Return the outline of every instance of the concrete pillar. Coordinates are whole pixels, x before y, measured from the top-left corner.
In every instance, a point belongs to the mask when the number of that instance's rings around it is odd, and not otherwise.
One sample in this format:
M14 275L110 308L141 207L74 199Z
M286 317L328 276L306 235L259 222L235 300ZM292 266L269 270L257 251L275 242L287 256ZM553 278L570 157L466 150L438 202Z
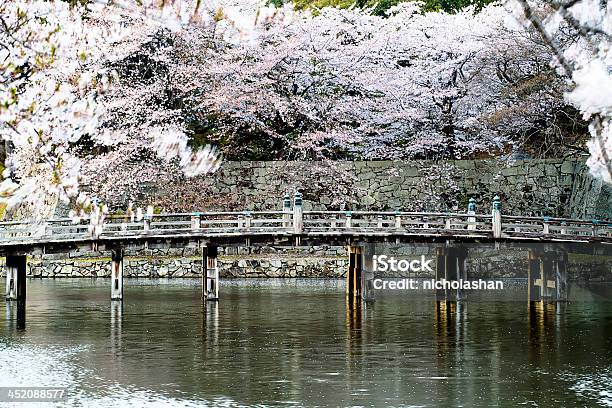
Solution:
M26 297L26 281L27 259L25 255L6 255L6 300L10 300L25 301Z
M203 269L202 280L203 278L202 287L203 292L202 295L203 299L209 301L219 301L219 271L217 258L218 250L217 246L213 245L209 245L203 248Z
M536 285L536 281L540 275L540 258L538 253L532 250L529 250L528 255L528 301L536 301L540 299L540 289Z
M555 268L555 281L556 297L557 301L567 301L568 299L567 269L567 253L562 253L556 260L554 270Z
M402 218L400 213L398 212L400 211L396 211L395 218L395 228L400 229L402 228Z
M300 192L296 192L294 197L293 218L293 230L295 234L301 234L303 230L303 218L302 199L302 195Z
M362 292L362 273L363 269L362 266L363 258L362 260L363 248L358 246L348 246L349 260L349 264L347 274L346 294L350 297L360 297Z
M445 281L449 282L457 280L457 263L456 248L448 248L446 253L445 260L445 272L444 277ZM444 290L444 296L446 300L452 300L452 290L449 288Z
M500 238L502 229L501 214L501 202L499 196L495 196L493 200L492 215L492 230L494 238Z
M345 223L345 227L347 228L351 228L352 226L352 213L353 212L347 211L345 215L346 216Z
M283 201L283 227L286 228L291 228L292 224L291 219L291 200L289 194L285 194Z
M468 219L467 217L468 224L467 229L470 230L476 230L476 224L475 226L476 219L475 215L476 211L476 202L474 198L470 198L469 200L467 213L468 215Z
M435 280L439 281L446 278L447 274L447 248L436 248L436 265ZM446 300L446 292L442 289L435 289L435 296L437 301L442 300Z
M195 230L200 229L201 227L201 218L199 213L194 213L191 217L191 228Z
M456 256L456 280L462 280L467 281L467 249L463 248L458 248ZM456 299L459 300L465 299L465 295L461 288L462 287L458 287L456 295Z
M252 221L252 216L250 211L245 211L244 214L244 227L247 231L250 230Z
M119 247L111 248L111 300L123 300L123 248Z
M374 272L374 267L373 258L375 254L375 243L366 243L363 247L362 256L361 254L362 259L361 266L362 264L361 283L362 295L362 299L366 301L374 301L373 293L374 294L373 288Z
M545 256L541 257L541 298L552 299L554 291L553 293L551 286L554 286L554 280L553 269L553 260L549 254Z
M542 233L545 234L545 235L550 233L550 217L545 216L544 218L543 216L543 228Z

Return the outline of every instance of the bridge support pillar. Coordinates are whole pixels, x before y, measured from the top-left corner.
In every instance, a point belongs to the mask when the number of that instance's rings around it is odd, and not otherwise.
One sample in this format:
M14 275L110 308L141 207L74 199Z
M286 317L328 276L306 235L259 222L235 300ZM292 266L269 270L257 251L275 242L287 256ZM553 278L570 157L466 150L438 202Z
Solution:
M6 258L6 300L13 301L13 300L22 301L26 300L26 277L27 259L25 255L8 255Z
M540 255L536 252L532 250L529 250L528 255L528 301L536 301L540 299L540 288L536 287L536 282L537 278L541 275L541 268Z
M531 301L546 300L567 301L567 253L550 252L542 253L530 250L528 261L528 298Z
M202 280L202 299L210 301L219 301L219 273L217 257L218 250L217 246L209 245L203 248L203 256L202 263L203 261Z
M467 249L463 247L447 247L436 249L437 255L435 278L436 281L445 281L449 282L462 280L467 280L467 271L466 267ZM460 288L453 294L453 289L435 289L436 300L462 300L465 296Z
M436 264L435 281L441 281L442 279L446 279L447 273L447 256L448 248L436 248ZM444 300L446 299L446 292L442 289L435 289L435 296L437 301Z
M123 248L119 247L111 248L111 300L123 301L123 272L124 268L123 261Z
M363 248L359 246L351 246L348 247L349 259L349 264L347 273L346 288L347 297L359 297L362 295L363 273Z
M554 289L555 282L550 278L554 279L553 270L553 261L547 253L547 256L543 256L541 260L541 275L540 279L541 297L544 299L552 299L554 292L550 289Z
M467 249L463 248L457 248L455 252L456 265L456 279L459 281L463 280L464 281L468 281L467 260ZM456 300L462 300L466 298L465 294L461 288L460 284L456 294Z
M556 293L556 297L557 301L568 301L567 269L567 255L568 254L564 253L556 259L555 264L555 277L556 287L555 285Z
M361 279L362 299L366 301L373 302L374 300L373 293L374 295L373 286L374 274L375 274L373 261L375 252L375 243L368 243L363 246L362 255L362 260L361 264L362 266Z

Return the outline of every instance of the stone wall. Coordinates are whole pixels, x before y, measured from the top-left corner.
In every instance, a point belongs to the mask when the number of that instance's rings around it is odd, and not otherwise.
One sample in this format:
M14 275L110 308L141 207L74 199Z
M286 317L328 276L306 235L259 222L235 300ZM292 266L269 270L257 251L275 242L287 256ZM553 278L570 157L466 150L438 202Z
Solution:
M342 277L346 272L348 260L345 247L307 247L303 248L287 247L267 247L263 248L249 247L235 248L219 248L219 259L220 273L222 277ZM187 248L185 249L162 249L133 251L126 250L124 255L124 276L134 278L165 278L202 277L202 259L195 249ZM110 277L110 257L105 253L90 251L88 252L77 252L66 255L44 255L40 257L29 257L27 275L33 277L63 278L68 277ZM4 276L4 259L0 263L0 269Z
M475 197L480 212L489 212L493 196L501 195L504 212L516 215L540 215L605 219L612 219L612 189L591 177L585 164L580 160L547 159L543 160L519 160L510 164L496 160L476 160L435 162L424 161L288 162L226 162L216 175L192 182L206 187L201 194L182 195L177 191L192 191L188 181L182 188L156 192L153 196L164 197L165 203L180 203L180 208L194 210L221 208L260 210L280 209L283 195L299 189L303 192L305 209L328 210L337 209L435 211L466 210L469 198Z
M342 278L346 276L348 265L348 256L345 247L245 247L219 248L220 276L224 278L275 278L279 277ZM154 250L126 251L124 261L124 276L132 278L165 278L202 277L202 260L195 249ZM110 258L99 252L72 253L70 258L54 255L28 258L28 276L56 278L75 277L110 277ZM470 278L518 278L527 276L527 252L523 250L480 247L469 249L470 253L467 263ZM612 280L612 257L597 257L570 255L569 271L572 280ZM376 247L375 254L394 256L398 259L419 259L422 255L433 260L434 269L436 253L434 246L422 245L405 246L389 244ZM381 277L434 277L432 272L377 273ZM0 260L0 271L4 274L4 260Z
M570 203L568 210L568 215L574 218L612 219L612 186L607 184L603 183L601 179L596 179L589 173L588 168L585 163L577 163L576 168Z

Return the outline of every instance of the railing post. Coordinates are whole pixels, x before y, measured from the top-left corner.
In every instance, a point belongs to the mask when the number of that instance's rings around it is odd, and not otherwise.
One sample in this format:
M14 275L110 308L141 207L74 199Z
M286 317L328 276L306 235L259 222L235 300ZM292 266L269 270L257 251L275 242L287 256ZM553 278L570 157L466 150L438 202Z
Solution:
M143 231L147 232L148 231L151 229L151 216L147 214L145 214L143 220Z
M252 216L250 212L251 211L245 211L244 214L245 220L245 224L244 226L247 231L250 230L251 226Z
M291 200L289 194L285 194L283 201L283 227L286 228L291 228Z
M383 227L383 217L382 215L378 215L377 220L377 228L382 229Z
M565 228L567 224L565 221L562 221L561 224L561 234L563 235L567 234L567 229Z
M473 197L469 199L467 214L468 214L468 219L467 217L468 224L467 229L470 230L476 230L476 219L475 215L476 211L476 201Z
M400 229L401 229L402 225L402 221L400 211L399 213L399 209L395 214L395 228Z
M293 218L293 231L297 234L301 234L303 230L303 218L302 199L302 195L300 192L296 192L294 197Z
M193 213L191 217L191 228L194 229L200 229L201 227L201 220L200 213Z
M346 213L346 217L345 226L347 228L351 228L352 226L352 213L351 211L347 211Z
M597 236L598 234L598 225L599 221L597 220L592 220L592 236Z
M501 202L499 196L496 195L493 200L492 213L492 230L494 238L500 238L502 229L501 214Z
M544 217L543 218L543 234L549 234L549 224L550 218L546 216Z

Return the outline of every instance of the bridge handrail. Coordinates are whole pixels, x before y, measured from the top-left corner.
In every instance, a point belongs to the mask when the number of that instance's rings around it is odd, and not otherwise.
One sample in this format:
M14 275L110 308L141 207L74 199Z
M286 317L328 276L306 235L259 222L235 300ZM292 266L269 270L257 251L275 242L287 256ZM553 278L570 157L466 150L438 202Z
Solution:
M353 211L347 210L345 211L304 211L304 215L316 214L319 215L348 215L346 214L355 215L376 215L399 216L422 217L446 217L465 218L469 217L484 218L492 218L491 214L478 214L456 213L432 212L416 212L394 211Z
M527 221L550 222L562 222L576 224L587 224L592 225L592 224L612 226L612 220L608 220L582 219L562 218L558 217L551 217L543 216L539 217L535 216L522 216L502 215L503 220L522 220Z
M387 216L434 217L450 217L463 218L472 217L489 219L492 215L479 213L474 214L445 212L419 212L397 211L355 211L347 210L327 211L312 210L308 211L303 211L304 215L345 215L349 214L353 216L365 215L376 216L380 215ZM154 214L149 218L195 217L194 216L206 217L213 216L243 216L248 214L252 216L265 215L283 215L287 213L281 210L271 211L246 211L229 211L207 212L175 213ZM504 214L502 216L504 220L514 220L544 222L562 222L576 224L594 224L602 226L612 225L612 220L580 219L557 217L508 215ZM0 226L53 224L68 223L75 225L79 225L79 223L74 223L71 218L54 218L41 221L37 220L0 221ZM128 220L131 218L126 215L112 215L107 217L107 220Z
M496 220L493 214L409 211L345 211L312 210L295 213L293 209L286 207L282 210L258 211L219 211L155 214L136 221L133 215L113 215L106 218L100 237L105 238L133 236L160 236L200 233L212 235L269 234L292 234L377 233L412 234L420 230L426 234L473 235L492 234L493 238L547 237L597 237L612 238L612 225L610 221L588 220L554 217L503 215ZM26 220L0 222L0 241L6 242L32 240L42 241L46 240L91 238L88 220L83 220L75 224L71 218L56 218L43 221L30 222Z

